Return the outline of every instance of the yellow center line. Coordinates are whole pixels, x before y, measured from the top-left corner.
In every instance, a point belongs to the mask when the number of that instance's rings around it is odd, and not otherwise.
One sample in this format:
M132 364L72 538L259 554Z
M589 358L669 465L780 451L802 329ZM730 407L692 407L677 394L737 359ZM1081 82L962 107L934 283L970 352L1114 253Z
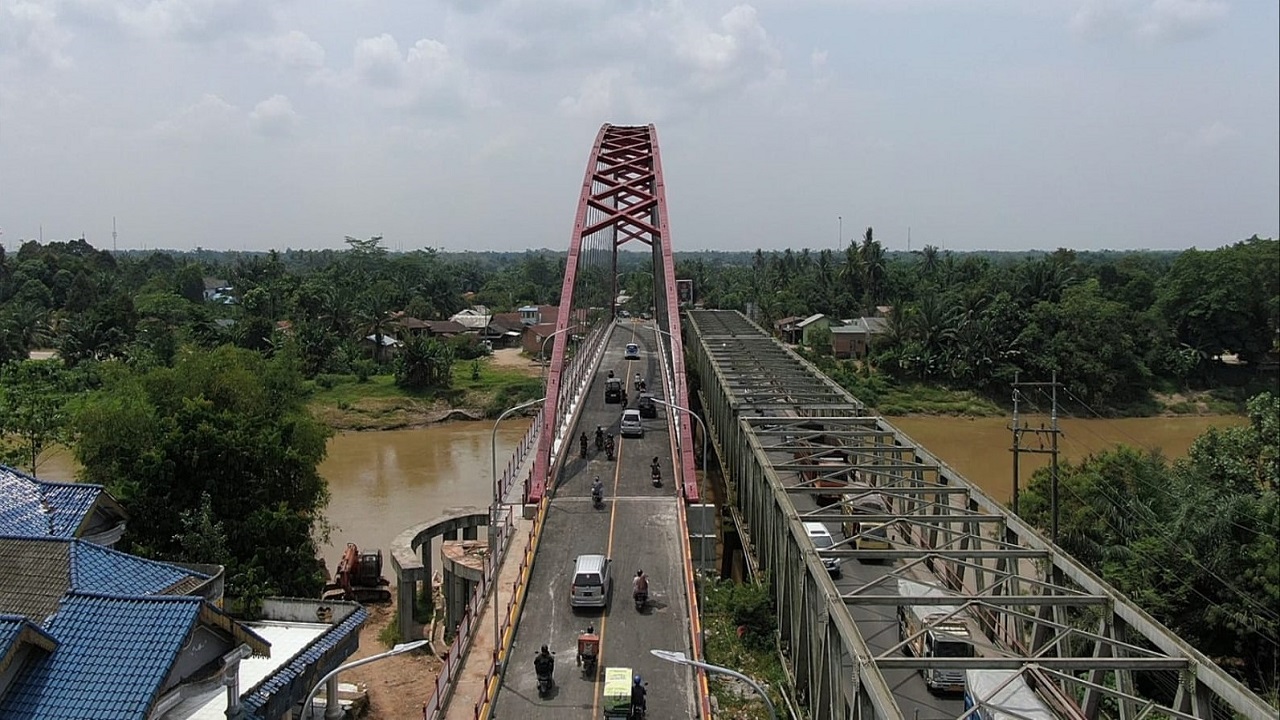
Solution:
M611 502L609 526L606 550L606 556L612 565L612 550L615 534L617 503L617 499L620 480L622 460L622 437L620 433L616 442L615 459L615 475ZM603 666L603 661L608 612L600 619L599 639L600 647L597 660L597 673ZM602 687L598 682L593 692L592 719L599 716L599 703L601 698ZM632 361L627 362L627 375L631 372ZM611 574L616 579L616 572Z

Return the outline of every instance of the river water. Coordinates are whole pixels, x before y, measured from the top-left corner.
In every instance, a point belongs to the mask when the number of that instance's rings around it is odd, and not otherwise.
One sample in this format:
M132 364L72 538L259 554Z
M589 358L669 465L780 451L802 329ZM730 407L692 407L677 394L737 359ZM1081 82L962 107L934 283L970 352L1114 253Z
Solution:
M333 569L347 542L354 542L362 548L381 548L384 555L384 575L390 577L389 552L391 542L402 530L435 517L447 508L469 505L488 508L492 495L492 422L450 422L412 430L337 433L329 442L327 457L318 470L328 481L331 495L327 516L331 526L330 543L321 550L328 567ZM497 431L496 454L500 474L529 427L530 420L514 418L503 421ZM61 450L47 454L39 467L39 478L53 481L73 481L77 466L69 452Z
M348 541L364 547L381 548L386 556L393 538L410 526L431 519L447 508L468 505L487 507L492 494L491 447L492 422L453 422L412 430L340 433L331 439L321 473L328 481L332 498L327 513L332 528L329 545L322 552L331 569ZM1007 418L959 418L929 416L890 418L892 423L999 500L1007 502L1011 493L1011 436ZM1063 459L1075 461L1119 443L1145 448L1160 448L1168 458L1184 455L1191 442L1210 426L1227 427L1248 421L1242 416L1137 418L1114 420L1063 420L1060 447ZM528 420L510 419L499 427L496 448L499 473L528 428ZM43 480L74 480L76 464L68 452L58 451L44 457L38 473ZM1026 480L1035 468L1048 465L1048 454L1023 454L1021 475ZM1023 447L1039 448L1039 443L1031 433L1024 433ZM1048 418L1027 417L1030 427L1048 426Z
M1012 496L1012 446L1011 417L960 418L933 416L913 417L886 418L891 423L996 499L1007 504ZM1075 462L1120 444L1147 450L1159 449L1169 459L1184 456L1195 439L1211 427L1229 427L1247 423L1244 416L1174 416L1168 417L1106 419L1060 419L1059 460ZM1050 454L1038 453L1020 453L1020 485L1025 488L1034 470L1051 464ZM1023 431L1021 445L1025 449L1048 449L1050 435ZM1048 416L1022 416L1022 426L1036 429L1051 427Z

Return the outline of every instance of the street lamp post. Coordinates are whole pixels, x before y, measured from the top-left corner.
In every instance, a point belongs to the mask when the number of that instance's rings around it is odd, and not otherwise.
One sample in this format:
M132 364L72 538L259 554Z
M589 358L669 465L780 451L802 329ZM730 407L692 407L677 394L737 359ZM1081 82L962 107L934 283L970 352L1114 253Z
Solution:
M683 652L658 649L650 649L650 653L658 658L672 663L700 668L708 672L728 675L747 683L759 694L764 701L772 719L777 720L777 713L767 693L757 682L748 676L727 668L695 660L688 658Z
M547 377L547 369L549 365L549 359L546 355L546 346L547 342L557 335L569 331L575 327L571 324L564 328L553 332L544 338L541 345L540 354L543 360L542 367L542 382L545 388Z
M313 703L314 698L319 691L322 685L340 673L350 669L417 649L429 643L428 640L424 639L398 644L388 651L355 661L338 667L321 678L310 691L304 703L304 707L308 710L310 717L314 720L315 714ZM331 708L326 707L326 715L329 715Z
M492 595L491 600L494 619L494 659L495 665L499 662L501 645L498 601L497 564L498 508L502 499L497 470L496 457L496 435L500 422L513 413L533 405L543 402L547 398L543 397L517 405L504 411L495 422L491 437L491 448L493 495L488 532L488 541L491 572L490 582L492 586ZM548 430L544 422L543 433Z

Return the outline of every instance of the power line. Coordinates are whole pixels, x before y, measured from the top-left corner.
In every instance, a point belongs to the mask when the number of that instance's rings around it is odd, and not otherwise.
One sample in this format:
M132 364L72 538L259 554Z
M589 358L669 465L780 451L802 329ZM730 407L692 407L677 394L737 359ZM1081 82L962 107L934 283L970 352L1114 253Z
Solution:
M1233 593L1263 616L1273 621L1280 621L1280 615L1258 602L1202 563L1169 533L1163 527L1155 517L1150 508L1143 504L1129 505L1122 503L1107 491L1105 484L1095 485L1095 490L1117 509L1132 508L1136 516L1138 508L1145 512L1145 517L1141 518L1150 526L1152 531L1166 541L1170 548L1174 549L1186 560ZM1215 603L1195 588L1194 584L1178 576L1194 592L1215 607L1221 608L1220 603ZM1108 525L1119 535L1123 536L1120 530L1104 518ZM1274 640L1259 630L1259 634L1274 644L1278 644ZM1092 411L1087 404L1072 396L1079 403ZM1083 500L1072 491L1073 496L1083 504ZM1129 546L1130 551L1138 552L1136 548Z

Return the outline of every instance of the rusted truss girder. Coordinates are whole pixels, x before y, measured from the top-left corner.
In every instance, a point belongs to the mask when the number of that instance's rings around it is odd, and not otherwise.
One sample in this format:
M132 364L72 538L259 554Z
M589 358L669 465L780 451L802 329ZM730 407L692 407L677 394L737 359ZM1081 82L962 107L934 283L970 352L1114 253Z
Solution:
M1062 717L1097 719L1104 696L1117 701L1121 720L1137 720L1154 709L1171 717L1211 718L1226 711L1255 720L1274 717L1266 703L1151 618L989 496L881 418L866 417L857 400L832 382L829 403L812 396L827 378L737 312L693 310L687 314L692 358L697 368L715 444L725 465L738 529L758 568L770 577L786 661L815 720L903 718L899 700L879 669L910 660L873 654L848 610L863 593L880 605L899 601L887 591L840 594L820 560L827 556L905 560L885 581L908 569L919 577L932 577L951 595L942 612L967 612L994 650L971 662L1018 669ZM864 482L890 499L892 512L866 517L891 522L890 550L857 550L858 531L830 550L818 551L800 523L811 519L847 520L841 506L867 491L848 483ZM799 511L793 500L799 495L823 495L832 508ZM1141 694L1168 680L1167 699ZM859 408L849 414L833 410L845 405Z

